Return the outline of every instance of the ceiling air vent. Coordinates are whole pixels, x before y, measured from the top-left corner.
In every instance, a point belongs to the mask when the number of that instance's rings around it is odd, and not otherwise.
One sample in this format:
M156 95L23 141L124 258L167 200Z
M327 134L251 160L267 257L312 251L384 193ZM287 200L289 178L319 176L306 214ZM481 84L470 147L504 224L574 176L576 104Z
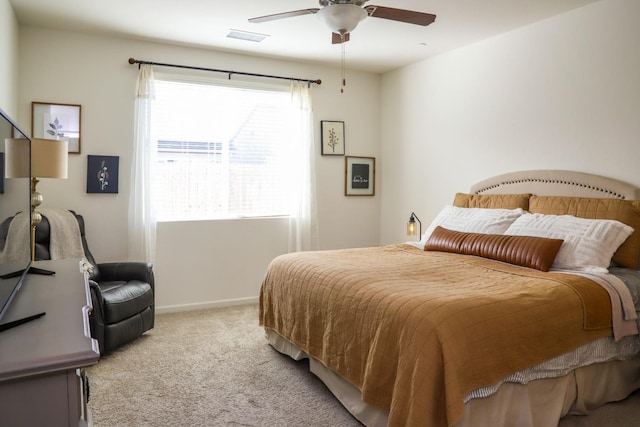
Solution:
M267 35L243 31L239 30L232 30L227 31L226 37L255 42L260 42L269 36Z

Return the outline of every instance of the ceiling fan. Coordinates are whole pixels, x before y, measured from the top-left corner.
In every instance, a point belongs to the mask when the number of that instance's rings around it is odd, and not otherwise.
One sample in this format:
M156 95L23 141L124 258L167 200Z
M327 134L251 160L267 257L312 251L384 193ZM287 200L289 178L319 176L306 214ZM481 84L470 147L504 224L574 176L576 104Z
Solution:
M350 34L362 20L368 17L382 18L416 25L427 26L435 21L436 15L416 11L371 5L362 7L369 0L319 0L320 8L311 8L268 15L249 19L253 23L260 23L280 19L310 14L314 14L332 30L332 44L349 42Z

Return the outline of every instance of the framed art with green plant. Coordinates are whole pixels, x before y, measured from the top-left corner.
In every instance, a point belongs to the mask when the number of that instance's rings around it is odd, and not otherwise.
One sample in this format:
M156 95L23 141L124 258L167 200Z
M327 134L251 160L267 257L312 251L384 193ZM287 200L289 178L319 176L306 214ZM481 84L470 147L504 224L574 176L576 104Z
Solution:
M322 135L321 152L322 155L330 155L341 156L345 155L345 130L343 121L321 121L321 137Z
M81 105L75 104L65 104L38 102L32 102L32 119L31 134L33 138L56 140L64 140L68 141L68 152L72 154L80 154L81 150Z

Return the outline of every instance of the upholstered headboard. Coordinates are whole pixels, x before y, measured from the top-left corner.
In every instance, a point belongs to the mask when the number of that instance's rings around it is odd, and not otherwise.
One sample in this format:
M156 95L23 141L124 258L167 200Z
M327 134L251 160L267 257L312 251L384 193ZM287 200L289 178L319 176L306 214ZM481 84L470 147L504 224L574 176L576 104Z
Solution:
M511 194L526 193L549 196L564 196L602 198L612 198L634 200L640 199L640 188L626 182L602 176L579 172L560 170L532 170L512 172L488 178L473 185L470 190L470 194Z

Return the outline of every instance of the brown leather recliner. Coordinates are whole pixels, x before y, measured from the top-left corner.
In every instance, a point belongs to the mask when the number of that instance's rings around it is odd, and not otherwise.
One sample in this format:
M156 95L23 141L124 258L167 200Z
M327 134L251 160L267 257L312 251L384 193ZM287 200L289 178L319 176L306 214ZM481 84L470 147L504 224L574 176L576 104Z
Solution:
M85 257L94 266L89 278L93 309L90 315L91 336L99 342L100 353L104 354L122 345L135 339L154 326L155 312L155 285L152 264L143 262L96 263L88 247L85 232L85 225L83 216L71 211L78 221ZM50 223L43 214L43 220L37 225L35 239L35 260L50 260Z

